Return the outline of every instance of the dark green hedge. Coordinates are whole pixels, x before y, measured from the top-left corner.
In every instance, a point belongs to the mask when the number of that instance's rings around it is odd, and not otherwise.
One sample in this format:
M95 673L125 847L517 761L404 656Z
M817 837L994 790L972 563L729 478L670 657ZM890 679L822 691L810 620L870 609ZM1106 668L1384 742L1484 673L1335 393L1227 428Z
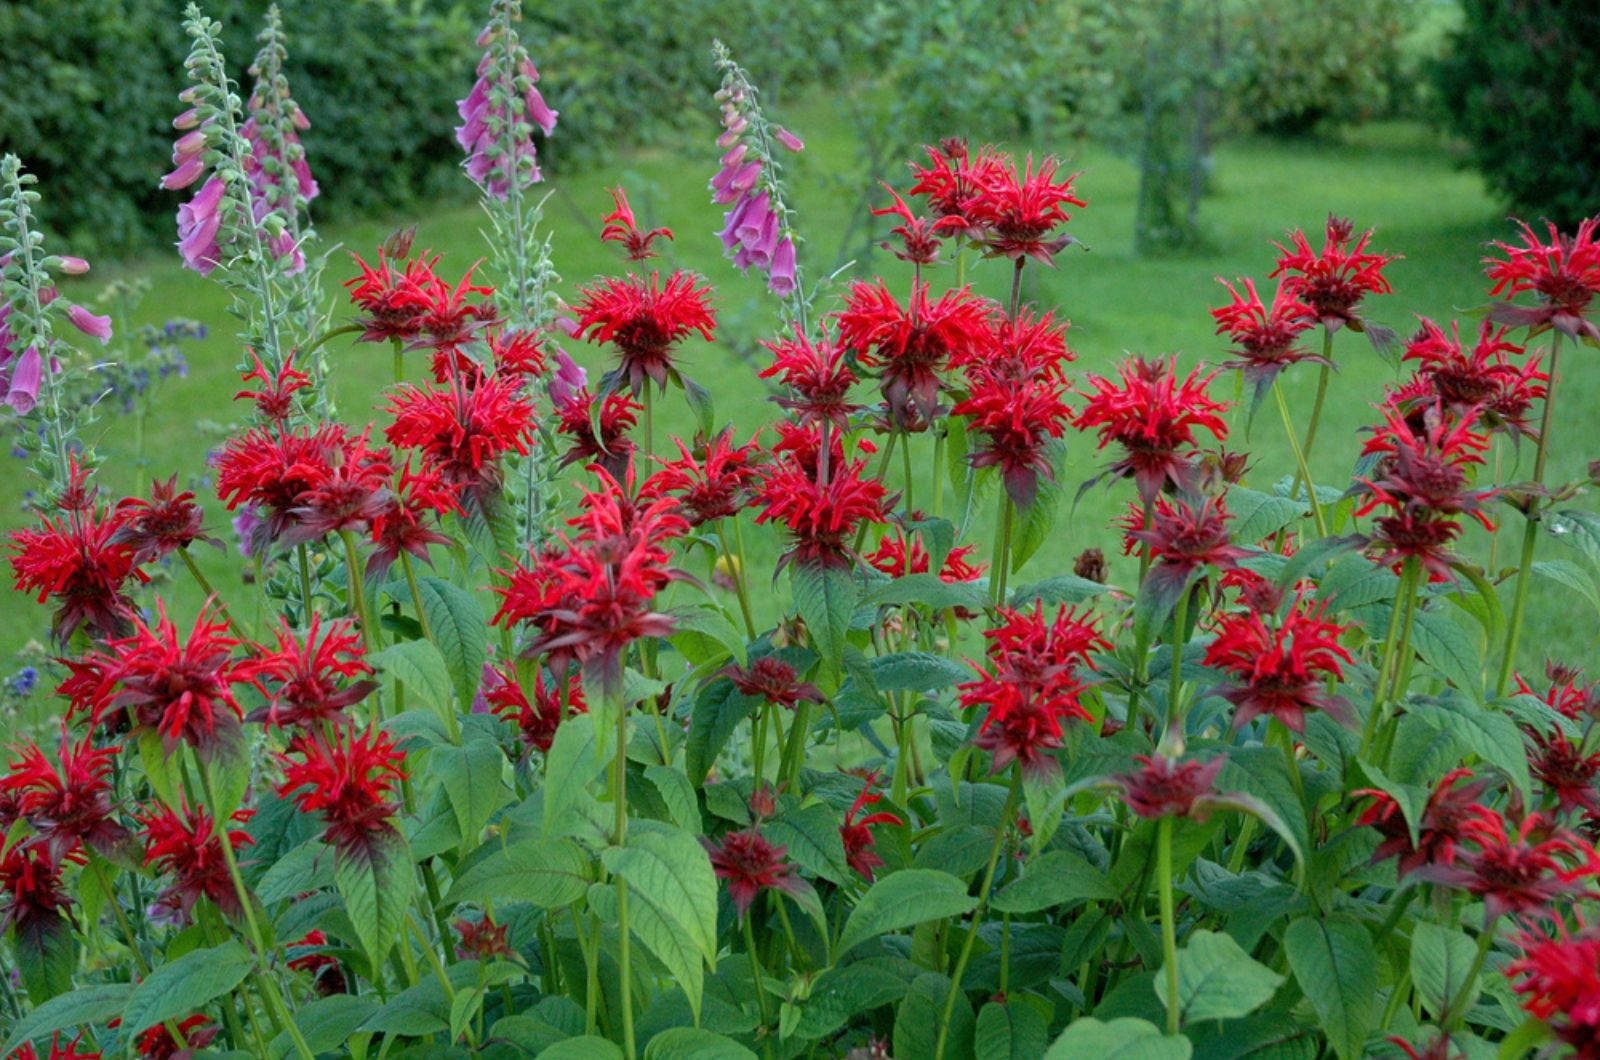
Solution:
M1600 211L1600 5L1594 0L1463 0L1465 19L1450 54L1438 68L1438 81L1449 125L1471 143L1474 162L1493 188L1530 219L1545 217L1566 226Z
M121 254L173 239L172 218L181 197L157 188L167 165L186 42L179 20L180 0L0 0L0 146L19 154L43 183L45 223L78 253ZM291 86L314 126L303 138L324 195L314 210L318 217L390 211L442 194L469 195L453 136L455 101L469 89L477 56L472 42L488 4L411 3L400 0L280 0L289 42ZM710 39L721 35L747 65L776 89L836 75L864 0L587 0L579 4L528 4L524 35L544 77L542 88L563 117L551 161L559 169L662 134L697 113L709 113L716 76L709 58ZM266 0L206 0L205 12L224 23L230 71L239 79L253 57Z

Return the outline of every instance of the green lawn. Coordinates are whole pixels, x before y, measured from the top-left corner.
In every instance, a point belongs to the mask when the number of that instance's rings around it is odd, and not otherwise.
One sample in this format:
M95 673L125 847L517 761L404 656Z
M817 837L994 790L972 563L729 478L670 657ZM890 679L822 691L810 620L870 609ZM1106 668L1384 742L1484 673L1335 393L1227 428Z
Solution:
M1128 163L1088 144L1018 143L1015 149L1063 154L1084 171L1078 186L1091 202L1071 224L1092 251L1063 253L1058 270L1027 269L1026 297L1071 318L1070 339L1082 369L1107 372L1126 351L1178 355L1184 365L1223 358L1206 309L1219 299L1214 276L1265 275L1272 261L1271 241L1297 225L1317 232L1330 210L1377 228L1376 247L1406 255L1389 270L1396 293L1369 306L1371 316L1407 333L1417 313L1448 318L1484 303L1480 260L1484 242L1507 231L1503 218L1476 176L1459 168L1457 156L1432 133L1412 126L1372 126L1335 143L1236 142L1217 151L1215 192L1202 215L1211 250L1204 254L1142 260L1132 253L1132 212L1137 175ZM721 218L704 188L717 159L709 119L703 135L685 138L678 153L641 153L600 172L559 176L546 209L566 294L595 275L621 269L613 250L598 243L599 217L610 207L606 187L623 181L644 222L669 225L677 234L666 263L700 270L719 288L720 341L688 350L686 370L713 390L719 415L747 434L774 414L746 363L777 318L759 283L739 277L723 260L715 236ZM204 452L217 440L196 424L230 420L237 346L219 287L179 268L175 253L95 272L97 283L134 271L154 284L141 316L156 323L171 315L198 318L211 327L209 340L190 347L190 378L170 385L147 430L145 469L133 467L127 422L105 419L106 480L120 490L155 475L200 476ZM812 275L830 269L854 200L856 182L838 179L854 157L851 131L830 102L812 102L779 115L807 139L808 149L789 168L808 246L801 253ZM1364 425L1393 370L1358 337L1344 332L1335 349L1339 366L1313 468L1319 482L1344 484ZM324 237L366 254L395 225L418 223L417 245L443 253L445 273L460 271L483 254L482 219L474 207L452 207L429 214L323 227ZM1095 490L1061 516L1053 538L1021 578L1061 571L1086 546L1118 552L1108 521L1126 504L1128 487ZM1583 654L1595 641L1596 617L1578 597L1539 584L1523 640L1529 665L1547 650ZM1600 394L1600 374L1579 354L1563 382L1550 478L1575 478L1589 458L1586 411ZM391 372L388 349L336 340L337 398L344 417L364 421ZM1238 411L1232 445L1254 453L1253 484L1263 488L1291 468L1280 422L1268 403L1250 431ZM15 650L47 629L45 611L15 596L0 617L0 653ZM226 595L242 595L238 557L205 550L200 561ZM1066 481L1069 495L1104 462L1089 440L1073 439ZM1316 371L1308 367L1286 376L1289 400L1302 417L1309 409ZM1008 269L990 262L968 272L982 290L1000 298ZM777 539L758 531L751 540L753 568L769 570ZM19 524L20 474L3 483L7 528ZM659 418L673 431L690 429L687 411L672 399ZM197 601L180 573L171 590L181 615ZM871 264L903 289L907 277L885 253ZM349 274L341 250L328 272L330 298ZM595 347L567 344L592 371L602 362ZM757 593L762 611L773 614L787 590ZM82 299L96 287L80 282L68 295ZM1236 382L1225 376L1215 386L1233 396ZM837 292L823 293L823 306L835 304ZM213 525L227 529L219 507ZM1133 572L1114 568L1126 585Z

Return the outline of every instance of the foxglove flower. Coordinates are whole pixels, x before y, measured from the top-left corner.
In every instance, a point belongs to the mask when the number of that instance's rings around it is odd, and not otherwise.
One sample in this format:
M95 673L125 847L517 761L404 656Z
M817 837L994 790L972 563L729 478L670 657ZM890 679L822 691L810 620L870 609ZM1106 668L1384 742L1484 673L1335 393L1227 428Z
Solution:
M521 17L521 0L494 0L490 20L477 39L477 45L484 50L477 67L477 79L467 97L458 102L458 113L464 123L456 129L456 139L467 156L465 166L468 176L492 199L507 201L514 187L518 192L542 180L532 133L536 127L547 137L553 134L559 114L548 107L537 87L539 75L514 26Z
M713 43L717 63L724 76L715 98L720 106L723 131L716 144L724 151L717 174L710 181L713 203L729 206L719 236L732 263L743 272L753 268L767 275L769 291L785 299L798 290L795 237L790 210L785 203L779 175L781 167L768 145L775 140L793 152L804 146L789 132L769 125L757 99L757 91L720 41Z
M1573 235L1561 234L1553 223L1548 223L1548 240L1543 239L1528 225L1522 222L1520 246L1497 241L1493 245L1505 258L1485 258L1487 275L1493 283L1490 296L1510 298L1525 292L1534 292L1540 300L1533 306L1518 305L1508 300L1496 304L1491 311L1492 320L1506 325L1530 328L1533 334L1551 327L1567 335L1600 340L1600 329L1589 317L1591 303L1600 289L1600 242L1596 238L1600 216L1582 221Z

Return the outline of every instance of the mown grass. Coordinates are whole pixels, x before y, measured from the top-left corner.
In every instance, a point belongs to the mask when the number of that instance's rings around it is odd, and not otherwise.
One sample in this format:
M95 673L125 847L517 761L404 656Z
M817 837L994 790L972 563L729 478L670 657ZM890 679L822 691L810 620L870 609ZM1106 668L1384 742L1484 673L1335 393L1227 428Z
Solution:
M1476 176L1458 167L1458 155L1429 131L1410 125L1377 125L1332 142L1238 141L1217 151L1214 192L1204 206L1205 251L1144 259L1133 254L1132 219L1137 174L1127 162L1089 144L1020 142L1015 149L1063 154L1084 171L1078 185L1091 202L1071 224L1090 251L1063 253L1058 270L1027 269L1024 297L1071 319L1070 339L1081 369L1106 373L1126 351L1177 355L1181 366L1224 359L1206 309L1218 302L1217 276L1265 276L1274 256L1270 241L1296 226L1316 233L1330 211L1377 229L1374 246L1406 256L1389 269L1396 292L1369 305L1370 316L1406 333L1419 313L1446 320L1484 304L1481 259L1486 241L1506 233L1506 222ZM625 184L643 220L677 232L665 264L698 269L717 286L721 325L717 343L688 348L684 368L714 392L719 420L734 422L743 437L775 415L750 367L777 321L774 306L756 279L739 277L723 260L714 234L721 220L704 189L716 157L710 126L674 151L641 153L603 171L562 176L551 185L546 215L567 297L578 284L621 268L612 250L597 243L600 216L609 208L608 185ZM191 347L189 379L170 385L146 430L144 467L133 466L128 422L111 416L91 427L110 459L102 478L119 491L174 471L200 482L206 453L221 437L202 425L230 422L238 351L219 287L179 268L175 255L162 255L97 272L68 294L81 299L107 279L137 273L153 285L140 318L195 317L211 326L210 338ZM789 165L812 276L830 270L861 183L849 179L855 143L842 115L828 101L811 101L780 116L807 138L808 150ZM1363 426L1374 420L1371 405L1397 373L1358 336L1343 332L1334 350L1338 366L1312 468L1319 483L1347 483ZM1126 504L1128 487L1096 488L1074 506L1070 496L1104 461L1089 438L1073 438L1064 478L1068 497L1050 540L1013 584L1060 571L1085 547L1119 553L1109 522ZM394 226L417 223L417 244L442 254L445 274L457 273L483 255L483 219L474 207L451 206L428 214L321 227L325 238L367 255ZM1539 584L1523 641L1525 666L1552 652L1582 656L1594 642L1597 618L1569 591ZM1587 411L1600 393L1600 371L1580 352L1563 375L1550 478L1576 478L1590 457ZM361 423L369 417L392 373L388 349L335 339L336 395L344 417ZM1281 425L1269 401L1251 425L1240 407L1229 447L1252 451L1251 483L1262 489L1292 469ZM15 650L47 630L47 611L14 595L0 614L0 651ZM225 596L249 598L238 556L204 550L199 561ZM1283 383L1298 417L1307 415L1315 386L1315 368L1290 372ZM0 485L5 530L20 524L24 477L15 473ZM1001 297L1010 276L1001 262L969 268L968 278L990 296ZM691 418L679 399L670 396L658 413L659 431L690 432ZM166 590L179 616L192 614L198 598L180 569ZM750 534L752 568L769 571L779 544L774 534ZM758 587L757 608L769 618L787 601L785 584ZM341 250L327 271L328 295L346 315L338 282L350 274ZM871 264L902 290L909 277L881 252ZM594 347L569 342L568 349L594 373L605 355ZM1505 454L1505 476L1531 466L1531 449ZM1112 576L1127 585L1135 573L1116 559ZM972 529L988 541L988 503ZM820 296L823 309L835 305L842 282ZM929 497L931 479L919 472L918 503ZM1234 396L1235 379L1221 375L1216 391ZM919 468L931 462L931 446L914 449ZM1520 540L1520 519L1510 514L1508 532ZM214 502L213 525L226 529L225 516ZM953 279L947 268L933 278L936 285Z

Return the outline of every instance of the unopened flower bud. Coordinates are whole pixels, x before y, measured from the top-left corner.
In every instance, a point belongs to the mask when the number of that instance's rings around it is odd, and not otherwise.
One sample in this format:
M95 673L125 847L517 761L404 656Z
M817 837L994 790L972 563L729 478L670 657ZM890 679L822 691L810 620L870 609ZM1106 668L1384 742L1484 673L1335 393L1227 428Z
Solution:
M415 224L402 228L397 228L388 235L381 246L384 255L391 260L399 260L409 258L412 251L416 230Z
M775 130L774 135L778 142L791 152L798 153L804 150L804 144L802 140L784 127L778 126Z
M56 258L55 269L66 275L82 275L90 271L90 265L86 260L79 257L67 255L61 255Z

